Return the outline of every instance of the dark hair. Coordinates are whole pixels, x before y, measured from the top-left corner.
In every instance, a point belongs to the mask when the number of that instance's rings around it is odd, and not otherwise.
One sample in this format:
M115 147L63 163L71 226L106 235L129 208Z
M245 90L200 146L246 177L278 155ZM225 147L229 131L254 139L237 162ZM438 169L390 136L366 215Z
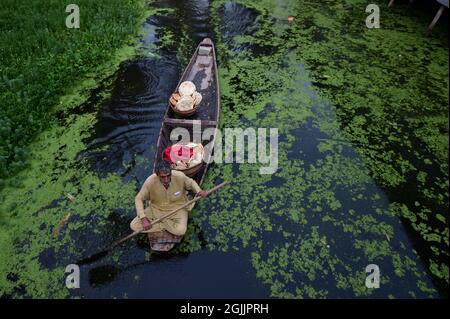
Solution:
M171 164L169 161L165 160L160 160L156 165L155 170L156 174L159 174L160 172L164 174L170 173L171 169Z

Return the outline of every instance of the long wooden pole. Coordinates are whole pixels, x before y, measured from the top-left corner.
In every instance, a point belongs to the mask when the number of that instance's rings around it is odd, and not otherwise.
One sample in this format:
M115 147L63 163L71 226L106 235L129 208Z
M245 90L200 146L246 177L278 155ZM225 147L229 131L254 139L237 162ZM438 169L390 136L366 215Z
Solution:
M88 263L92 260L96 259L96 257L100 257L104 255L122 243L138 235L144 231L143 228L142 230L136 231L117 241L102 251L82 260L82 261L78 262L79 264ZM196 197L177 208L173 210L161 217L151 222L151 226L161 222L165 219L173 215L180 210L198 201L204 197ZM224 182L206 191L206 197L228 184L228 182Z

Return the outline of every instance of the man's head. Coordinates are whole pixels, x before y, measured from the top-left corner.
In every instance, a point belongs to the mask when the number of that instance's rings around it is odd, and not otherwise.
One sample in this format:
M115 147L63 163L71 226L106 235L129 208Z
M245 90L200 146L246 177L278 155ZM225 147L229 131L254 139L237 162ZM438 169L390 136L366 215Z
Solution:
M169 185L171 181L171 166L170 162L166 160L161 160L163 161L158 162L156 166L155 171L160 180L164 187L168 188Z

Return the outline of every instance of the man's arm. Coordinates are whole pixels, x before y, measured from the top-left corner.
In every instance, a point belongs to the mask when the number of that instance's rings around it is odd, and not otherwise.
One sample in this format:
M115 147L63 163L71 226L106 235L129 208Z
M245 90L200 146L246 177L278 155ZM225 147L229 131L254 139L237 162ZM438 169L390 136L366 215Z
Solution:
M203 197L206 196L206 191L203 191L200 187L195 180L192 179L187 176L185 176L185 187L187 190L191 190L196 194Z
M202 190L198 184L197 185L196 181L191 178L187 176L185 176L185 189L190 190L191 190L195 193L202 191Z
M141 189L135 198L135 204L137 215L140 219L146 217L144 211L144 201L149 199L148 194L149 196L149 180L147 179L144 183Z

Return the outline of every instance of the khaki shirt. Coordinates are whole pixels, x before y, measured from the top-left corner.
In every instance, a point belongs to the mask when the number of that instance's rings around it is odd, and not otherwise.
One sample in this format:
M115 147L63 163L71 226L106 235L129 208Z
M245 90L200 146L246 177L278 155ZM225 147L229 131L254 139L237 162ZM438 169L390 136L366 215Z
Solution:
M142 218L146 216L144 212L144 201L149 200L152 211L156 217L160 217L164 214L179 207L188 201L187 194L187 190L192 190L195 194L202 190L194 180L188 177L183 173L172 169L171 180L168 189L164 187L155 173L147 178L135 199L135 204L138 217Z

